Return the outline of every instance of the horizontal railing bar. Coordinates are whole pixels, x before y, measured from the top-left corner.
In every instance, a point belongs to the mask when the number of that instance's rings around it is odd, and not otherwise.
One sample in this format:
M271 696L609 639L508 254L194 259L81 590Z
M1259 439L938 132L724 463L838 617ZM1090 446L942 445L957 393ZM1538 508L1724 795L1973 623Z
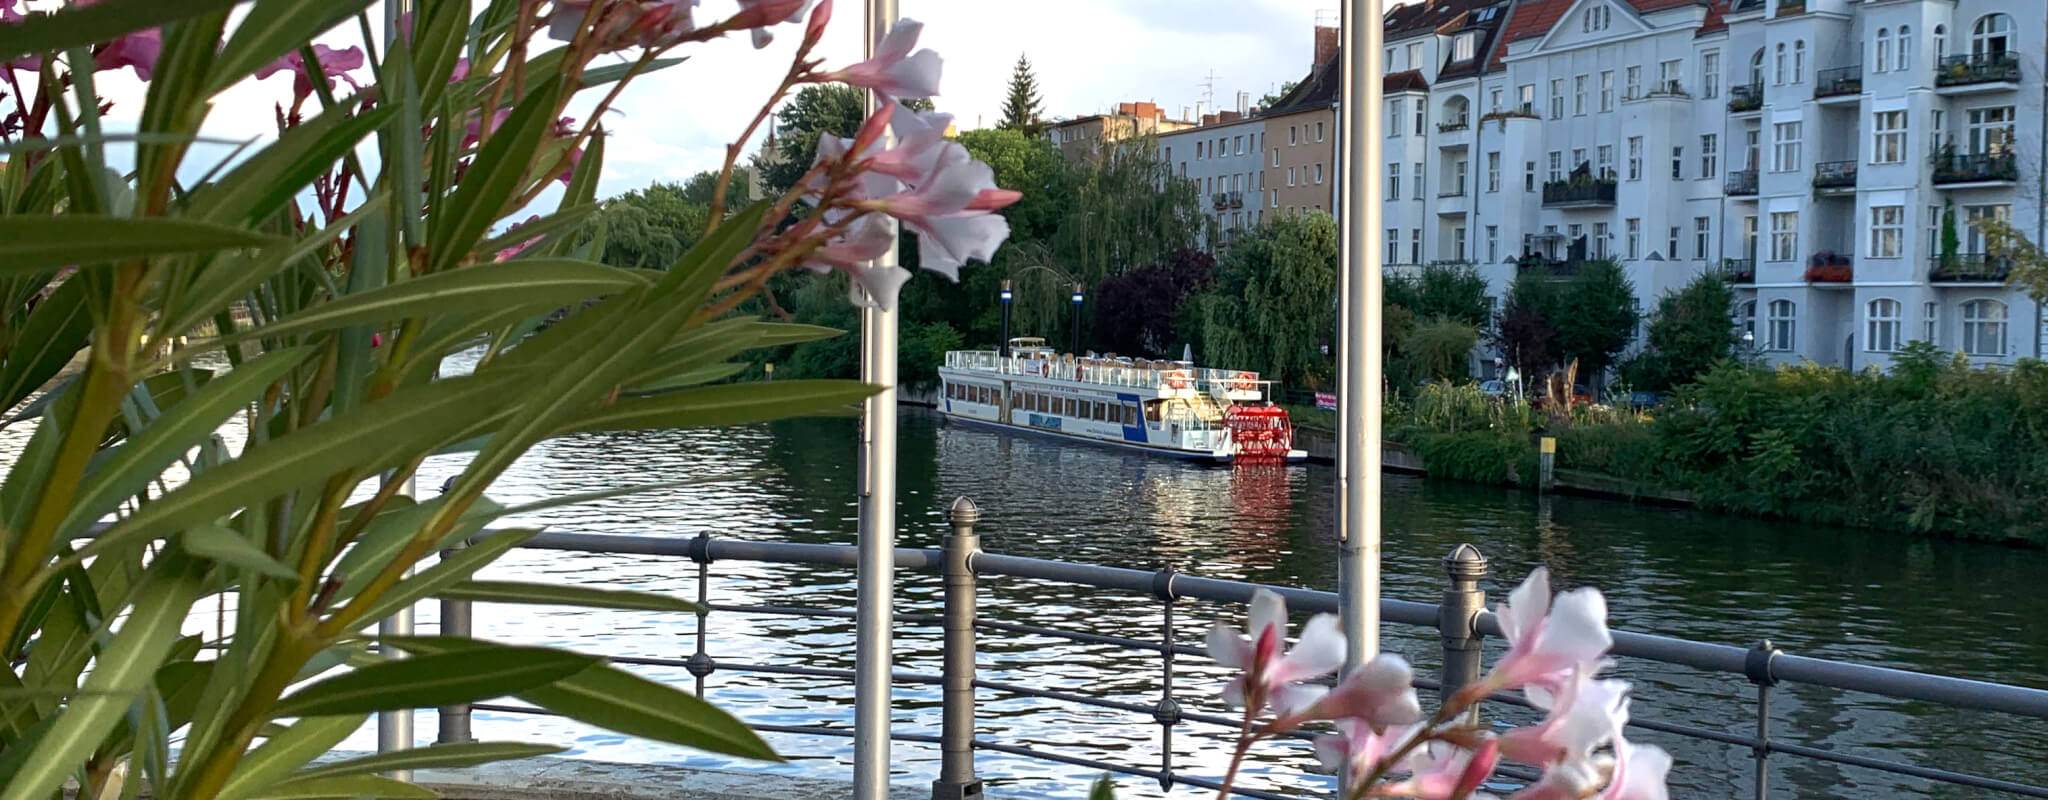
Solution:
M1160 652L1164 647L1156 642L1096 633L1014 623L1007 623L976 619L975 628L1008 632L1051 636L1080 642L1117 645L1124 648ZM734 605L711 604L707 607L712 611L788 616L853 619L856 613L848 611L791 606ZM893 618L899 623L934 625L943 623L940 615L896 613ZM1187 645L1173 645L1177 654L1207 657L1206 648Z
M1773 741L1767 746L1770 751L1828 762L1926 779L1948 784L1999 791L2031 797L2048 797L2048 788L1955 772L1830 751L1801 745L1786 744Z
M2038 689L1780 653L1773 662L1773 674L1780 680L1965 708L2048 718L2048 690ZM553 549L691 557L700 549L710 559L855 566L854 546L601 534L540 533L526 546ZM985 553L977 553L971 563L978 573L1056 581L1143 594L1155 593L1160 572ZM1613 654L1743 676L1747 648L1615 630ZM1174 574L1167 587L1174 596L1243 604L1261 587L1279 593L1296 609L1324 612L1336 611L1335 593ZM1382 599L1381 612L1385 621L1428 626L1436 625L1437 605ZM936 570L941 557L938 549L897 549L895 564L904 569ZM1499 625L1490 612L1480 612L1475 627L1484 634L1499 636Z

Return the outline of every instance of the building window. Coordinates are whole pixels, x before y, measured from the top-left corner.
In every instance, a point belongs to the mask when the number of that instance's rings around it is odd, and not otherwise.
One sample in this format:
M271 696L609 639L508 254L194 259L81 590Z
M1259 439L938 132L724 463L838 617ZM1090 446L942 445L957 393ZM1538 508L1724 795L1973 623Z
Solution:
M1420 69L1423 65L1423 44L1419 43L1412 43L1407 46L1407 69Z
M1549 83L1549 107L1551 119L1561 119L1564 115L1565 102L1564 93L1564 78L1552 78Z
M1701 166L1700 179L1710 179L1716 177L1718 169L1718 134L1703 134L1700 138L1701 160Z
M1667 259L1677 261L1681 232L1680 226L1669 226L1667 236L1667 246L1665 253Z
M1536 191L1536 183L1537 167L1535 161L1525 161L1525 173L1524 192L1532 192Z
M1533 103L1535 88L1535 84L1523 84L1518 87L1518 100L1519 106L1517 110L1526 113L1534 113L1534 107Z
M1587 113L1588 75L1578 75L1573 78L1573 115L1583 115Z
M1800 83L1804 81L1804 72L1806 49L1803 39L1794 42L1793 83Z
M1315 126L1315 142L1323 142L1325 139L1325 127L1324 122L1318 121Z
M1501 160L1499 151L1495 151L1486 153L1486 192L1498 192L1500 187L1500 174Z
M1784 352L1793 350L1796 331L1796 304L1789 300L1780 299L1771 301L1768 306L1768 334L1766 346L1768 350Z
M1603 5L1595 5L1589 8L1582 21L1582 32L1590 33L1607 29L1610 19L1610 9Z
M1502 111L1502 101L1503 89L1496 87L1489 90L1489 113Z
M1417 162L1413 164L1414 170L1412 174L1413 178L1412 182L1413 188L1413 199L1422 200L1425 188L1424 162Z
M1395 99L1387 102L1387 109L1386 138L1395 138L1403 135L1403 110L1405 101L1401 99Z
M1398 264L1400 251L1399 242L1400 236L1398 228L1387 228L1386 233L1386 246L1385 262L1389 264Z
M1742 301L1737 306L1736 313L1737 329L1746 335L1747 339L1753 342L1755 337L1757 301L1753 300Z
M1774 124L1774 146L1772 170L1779 172L1795 172L1801 170L1802 150L1802 122L1789 122Z
M1998 155L2009 153L2015 141L2014 130L2015 115L2013 106L1972 108L1967 112L1966 153L1982 155Z
M1424 99L1418 99L1414 107L1413 119L1414 121L1414 134L1417 136L1423 136L1426 123L1426 114L1427 108Z
M1643 95L1641 84L1642 68L1638 65L1633 65L1625 68L1625 88L1624 99L1640 99Z
M1593 233L1590 248L1594 258L1604 259L1609 257L1609 224L1605 222L1595 222L1592 228Z
M1929 148L1930 152L1938 152L1943 144L1943 133L1945 125L1945 111L1941 109L1932 109L1930 113L1930 133Z
M1466 230L1463 226L1453 227L1452 236L1453 240L1454 260L1461 261L1466 260Z
M1410 243L1411 251L1410 264L1422 264L1422 229L1412 229Z
M1938 344L1939 318L1939 303L1932 301L1923 303L1923 321L1922 341L1932 345Z
M1561 182L1564 177L1562 152L1551 150L1548 154L1548 180L1552 182Z
M1460 196L1465 195L1467 174L1467 162L1461 159L1453 162L1452 169L1452 194Z
M2012 18L2006 14L1994 13L1978 18L1973 27L1971 54L1979 59L2001 57L2006 53L2015 49L2012 40L2014 25Z
M1744 215L1742 219L1742 238L1741 251L1742 257L1754 260L1757 255L1758 230L1757 217L1753 215Z
M1933 63L1940 64L1947 54L1946 30L1945 25L1936 25L1933 30Z
M1653 87L1655 91L1674 95L1682 92L1681 80L1682 70L1682 60L1667 60L1660 63L1660 72L1657 85Z
M1233 137L1233 155L1243 155L1245 151L1244 138L1242 135Z
M1614 92L1615 84L1613 71L1609 70L1600 72L1599 105L1599 110L1603 112L1613 111L1614 106Z
M1596 148L1598 177L1611 180L1614 174L1613 165L1613 149L1611 145L1600 145Z
M1395 48L1389 47L1385 50L1383 64L1383 74L1390 74L1397 71L1395 68Z
M1682 146L1675 146L1672 148L1671 171L1671 179L1680 181L1683 177L1683 150Z
M1907 116L1908 112L1902 110L1878 112L1874 114L1872 164L1889 164L1904 163L1905 157Z
M1695 236L1694 259L1704 261L1707 257L1711 238L1710 233L1711 219L1707 217L1695 217Z
M1296 167L1289 167L1287 175L1287 186L1292 187L1297 185L1296 178Z
M1932 251L1937 247L1940 240L1939 232L1941 227L1942 207L1938 206L1928 206L1926 241L1928 249Z
M1707 52L1702 55L1700 83L1703 99L1715 99L1718 95L1719 79L1719 52Z
M1871 352L1888 353L1897 351L1902 339L1902 304L1895 300L1886 298L1871 300L1866 306L1866 349Z
M1904 207L1896 205L1871 207L1870 256L1877 258L1899 258L1902 248L1903 229L1905 221Z
M1486 247L1486 262L1498 262L1498 227L1494 225L1489 225L1485 227Z
M1799 251L1798 212L1774 212L1770 214L1771 234L1771 260L1778 262L1790 262L1799 260Z
M1586 152L1584 148L1575 148L1571 151L1571 155L1569 163L1572 169L1588 166L1586 158Z
M1787 56L1786 47L1782 42L1775 46L1774 57L1774 85L1781 85L1786 82L1787 70Z
M1387 163L1387 185L1386 200L1398 200L1402 196L1401 189L1401 164L1397 162Z
M1453 40L1453 62L1471 61L1476 55L1476 42L1477 34L1472 32L1458 34Z
M1747 85L1754 87L1761 87L1764 82L1764 56L1765 52L1762 47L1755 51L1750 61Z
M1962 332L1964 353L1974 356L2001 357L2006 354L2007 308L2003 302L1989 299L1980 299L1967 302L1962 305Z
M1298 144L1298 126L1290 126L1288 130L1288 143L1290 147Z
M1273 148L1271 152L1270 166L1275 167L1279 167L1280 153L1279 148Z
M1899 71L1908 71L1911 66L1911 43L1910 26L1902 25L1898 30L1896 44L1896 57L1895 68Z
M1315 184L1320 185L1324 183L1324 165L1319 163L1314 166L1314 179Z
M1627 179L1631 181L1641 180L1642 171L1643 145L1643 137L1636 136L1627 138L1628 155L1627 160Z
M1635 259L1640 257L1641 235L1641 220L1637 218L1627 218L1625 222L1626 258Z
M1568 244L1575 243L1582 238L1583 230L1583 225L1576 223L1567 225L1567 240Z
M1875 34L1873 63L1875 72L1883 73L1890 69L1890 49L1891 43L1890 32L1888 28L1879 28Z

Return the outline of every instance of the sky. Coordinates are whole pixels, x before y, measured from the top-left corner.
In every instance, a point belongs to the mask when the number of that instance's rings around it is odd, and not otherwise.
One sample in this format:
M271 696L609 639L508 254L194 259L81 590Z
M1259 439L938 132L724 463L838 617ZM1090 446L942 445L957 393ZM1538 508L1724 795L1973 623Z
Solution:
M1101 113L1121 102L1154 101L1175 116L1201 102L1234 109L1238 91L1249 92L1252 101L1309 71L1318 10L1334 19L1336 0L1043 0L1029 3L994 0L899 0L900 15L926 23L919 46L936 50L944 62L938 109L954 114L961 130L995 125L1013 67L1020 53L1032 59L1046 119ZM786 68L803 30L800 23L778 27L775 43L758 51L743 36L689 47L687 62L633 82L615 103L604 123L610 135L600 196L610 196L661 181L677 181L721 165L727 143L740 135ZM246 80L217 96L203 132L226 139L268 138L276 132L276 102L289 96L290 77L282 72L264 81ZM861 0L836 0L836 12L821 51L829 69L860 60ZM100 78L101 95L115 102L114 125L140 111L142 87L126 70ZM336 47L361 43L355 25L346 25L318 40ZM699 19L721 18L736 8L734 0L703 0ZM586 115L598 98L587 90L569 112ZM191 153L196 162L216 148L201 147ZM371 18L381 19L381 5L372 5Z

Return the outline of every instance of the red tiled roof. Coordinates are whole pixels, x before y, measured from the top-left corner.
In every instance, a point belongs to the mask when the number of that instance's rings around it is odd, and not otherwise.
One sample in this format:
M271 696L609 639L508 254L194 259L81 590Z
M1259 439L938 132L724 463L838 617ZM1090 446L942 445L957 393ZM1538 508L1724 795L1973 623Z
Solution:
M1724 18L1729 6L1728 0L1715 0L1708 5L1707 14L1697 34L1702 35L1721 31L1727 29L1727 24Z
M1419 69L1413 69L1400 72L1388 74L1383 77L1383 93L1395 93L1407 91L1428 91L1428 85Z
M1574 4L1574 0L1525 0L1511 7L1510 17L1494 51L1489 68L1496 69L1503 67L1503 60L1509 43L1524 39L1543 36L1555 25ZM1639 14L1697 5L1707 6L1707 15L1698 32L1707 33L1725 29L1726 24L1722 17L1727 10L1729 0L1626 0Z

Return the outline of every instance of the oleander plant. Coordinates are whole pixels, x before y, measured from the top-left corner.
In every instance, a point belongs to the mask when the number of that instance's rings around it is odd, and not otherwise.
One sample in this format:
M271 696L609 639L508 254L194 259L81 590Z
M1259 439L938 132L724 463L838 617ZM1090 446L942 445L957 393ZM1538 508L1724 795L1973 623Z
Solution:
M841 333L759 319L748 312L771 275L797 268L848 273L857 303L887 306L910 272L878 263L903 225L919 235L921 266L953 277L966 260L987 260L1009 231L998 211L1017 199L944 133L948 120L894 102L937 94L940 61L905 19L867 61L829 69L813 54L831 17L831 0L738 0L718 16L691 0L419 0L409 15L387 19L363 0L0 0L0 405L24 440L0 491L0 800L374 797L431 796L381 774L404 768L468 765L559 751L546 743L471 742L315 763L375 712L511 697L610 731L747 758L777 758L742 722L692 696L580 653L447 636L376 637L376 622L431 597L659 610L692 608L666 595L475 580L471 576L533 534L491 526L510 510L487 496L495 478L538 441L581 433L733 424L841 410L878 390L852 381L736 382L741 352ZM704 238L673 264L627 269L594 262L576 232L597 208L607 113L636 79L680 65L687 48L734 34L762 43L777 34L803 37L775 92L735 137ZM872 90L882 102L855 138L827 140L796 190L743 208L724 207L739 150L793 88L826 81ZM206 132L216 96L249 83L275 94L275 134L226 145ZM468 459L449 485L414 493L412 477L428 457L452 452ZM136 99L110 103L100 92L123 70L142 80ZM218 613L219 629L196 635L188 619Z

